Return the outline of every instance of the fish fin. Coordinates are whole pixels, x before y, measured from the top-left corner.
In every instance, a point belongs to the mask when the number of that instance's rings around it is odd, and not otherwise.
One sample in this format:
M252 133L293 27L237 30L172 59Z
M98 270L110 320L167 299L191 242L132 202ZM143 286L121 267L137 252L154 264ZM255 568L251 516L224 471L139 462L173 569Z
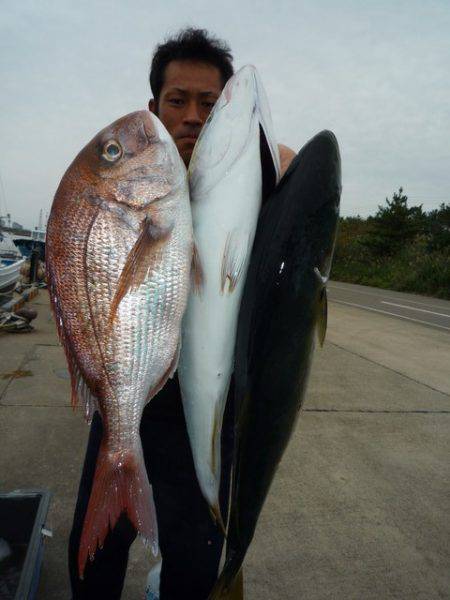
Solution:
M157 523L152 491L146 472L141 448L134 450L130 449L112 453L102 441L98 456L93 485L85 518L79 547L78 562L79 575L82 580L88 558L93 561L97 548L102 548L105 539L109 531L113 529L122 513L126 513L128 518L137 531L151 547L154 555L158 553L157 528Z
M149 392L147 396L147 403L163 388L166 383L168 379L173 377L178 366L179 359L181 350L181 335L178 341L177 348L174 354L171 362L168 368L162 377Z
M71 357L67 359L71 382L71 403L74 410L80 401L84 404L85 416L86 421L90 424L94 414L98 409L98 403L97 399L90 389L82 375L75 361Z
M179 360L181 351L181 334L178 340L177 346L176 350L169 369L167 379L172 379L178 367Z
M173 228L173 224L163 227L154 222L151 217L147 216L143 221L141 228L141 232L129 254L120 276L117 287L111 306L109 320L109 325L112 326L120 303L124 296L131 290L135 290L142 284L151 268L160 260L161 256L158 251L164 243L169 237Z
M207 600L243 600L244 596L243 577L243 570L242 567L231 582L230 582L220 577L217 581Z
M98 402L96 397L90 388L83 376L75 359L70 350L70 344L66 342L62 344L65 352L70 377L71 387L71 405L74 412L80 402L84 405L85 417L86 421L90 424L94 414L98 409Z
M219 528L225 538L227 538L227 535L225 523L224 523L219 504L218 502L213 505L209 507L211 517L214 522Z
M70 377L71 387L71 404L73 411L77 407L79 399L78 391L80 374L79 369L71 349L70 339L66 334L64 326L64 316L59 303L57 291L54 282L56 278L53 273L53 266L51 261L47 260L46 265L46 272L47 286L50 298L50 303L54 316L58 335L66 357Z
M228 234L225 244L221 268L221 290L222 294L225 292L227 280L228 280L228 293L232 293L239 281L248 261L251 249L250 244L250 235L234 230Z
M243 579L243 569L241 568L236 577L231 587L230 587L228 595L225 597L229 600L243 600L244 596Z
M256 103L259 121L261 130L270 153L274 178L274 184L277 185L281 177L281 169L279 149L276 140L271 114L269 102L259 74L255 68L254 73L256 93Z
M65 352L71 383L71 405L74 411L80 402L84 405L86 421L90 424L96 410L98 410L98 403L96 397L92 392L83 376L75 359L71 351L71 345L67 342L63 344L63 346Z
M191 268L193 291L200 295L204 281L204 276L201 262L197 247L195 242L193 246L192 265L192 270Z
M217 403L215 409L214 415L213 430L211 441L211 469L217 483L217 492L213 502L209 504L209 510L214 522L218 525L218 526L226 538L226 527L221 513L219 501L220 474L221 470L221 436L223 416L223 412L220 408L219 403Z
M73 348L69 336L67 336L64 327L64 322L62 312L60 309L55 290L53 286L49 286L49 290L58 333L65 354L69 372L71 385L71 405L74 411L81 400L84 404L85 408L85 417L87 422L91 423L94 412L98 409L97 399L83 377L78 364L75 358Z
M324 286L320 293L319 303L318 310L318 337L320 345L322 348L324 343L326 335L327 325L328 302L327 301L327 290L325 286Z

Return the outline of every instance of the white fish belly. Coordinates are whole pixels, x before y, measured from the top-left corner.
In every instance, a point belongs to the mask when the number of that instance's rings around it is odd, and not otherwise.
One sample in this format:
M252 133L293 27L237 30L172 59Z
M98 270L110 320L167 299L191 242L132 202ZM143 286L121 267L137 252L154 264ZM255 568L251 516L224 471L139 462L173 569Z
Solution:
M238 313L261 202L261 169L259 151L259 132L255 131L254 138L231 173L222 179L205 199L196 197L194 189L193 211L194 236L203 274L203 281L200 292L191 291L183 324L182 349L179 367L179 378L188 432L190 437L196 471L203 494L211 505L217 504L220 481L220 436L223 414L234 363L234 350ZM239 279L231 292L229 279L223 280L223 264L227 243L230 253L235 253L242 263Z

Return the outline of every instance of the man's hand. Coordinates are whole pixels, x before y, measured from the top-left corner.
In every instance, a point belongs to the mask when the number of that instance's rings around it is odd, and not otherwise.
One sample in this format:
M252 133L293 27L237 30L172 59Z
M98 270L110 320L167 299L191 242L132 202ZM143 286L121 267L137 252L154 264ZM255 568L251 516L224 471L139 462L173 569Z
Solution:
M278 144L280 156L281 176L283 176L296 154L292 149L282 144Z

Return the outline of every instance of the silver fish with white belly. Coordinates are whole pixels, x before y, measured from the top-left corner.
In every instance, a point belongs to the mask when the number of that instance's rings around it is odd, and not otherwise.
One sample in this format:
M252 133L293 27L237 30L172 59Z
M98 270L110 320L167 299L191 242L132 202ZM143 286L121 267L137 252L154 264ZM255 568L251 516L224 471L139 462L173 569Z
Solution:
M208 119L197 142L189 167L190 191L195 243L194 258L196 277L183 321L181 352L178 373L184 409L196 472L201 490L216 520L223 526L219 505L219 491L221 467L220 438L223 414L234 363L234 348L238 312L262 199L261 130L271 155L270 166L277 181L279 177L279 153L275 143L267 100L255 67L245 66L229 80Z

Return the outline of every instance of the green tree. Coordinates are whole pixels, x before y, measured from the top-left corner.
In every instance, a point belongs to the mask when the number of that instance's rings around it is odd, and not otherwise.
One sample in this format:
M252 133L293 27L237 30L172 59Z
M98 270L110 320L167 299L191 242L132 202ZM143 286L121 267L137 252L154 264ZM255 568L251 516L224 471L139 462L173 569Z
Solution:
M450 204L446 204L442 203L439 209L436 209L428 213L428 250L435 251L445 250L448 252L450 248Z
M418 234L426 232L426 216L422 209L422 205L418 206L408 207L408 198L404 193L401 186L397 193L393 194L392 200L386 199L386 206L379 206L377 212L374 217L369 218L370 227L368 232L361 241L372 254L380 257L393 256L410 244Z

